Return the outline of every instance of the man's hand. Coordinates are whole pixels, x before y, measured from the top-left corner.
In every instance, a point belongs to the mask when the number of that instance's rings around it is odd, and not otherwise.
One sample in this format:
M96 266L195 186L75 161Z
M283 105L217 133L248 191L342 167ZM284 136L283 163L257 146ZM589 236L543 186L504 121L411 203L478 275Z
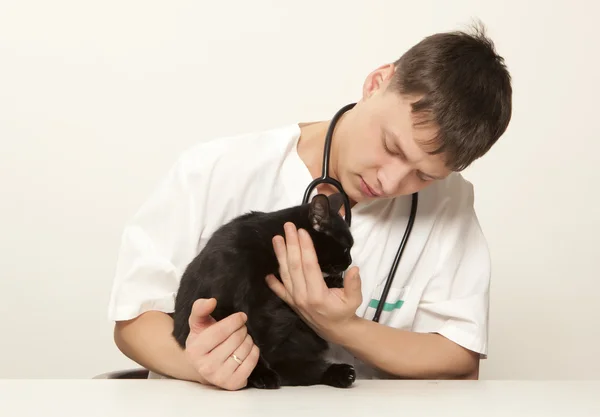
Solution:
M249 376L254 369L259 358L259 351L248 332L245 324L247 319L244 313L233 314L218 322L210 315L216 306L216 299L200 299L195 301L189 318L190 332L187 339L185 353L188 360L200 376L199 381L204 384L212 385L229 390L237 390L245 387ZM239 364L232 357L233 353L243 363Z
M354 313L362 302L361 283L357 267L351 268L345 275L343 288L328 288L325 283L314 248L312 240L308 232L302 229L298 230L294 224L286 223L284 227L285 231L285 240L280 236L274 236L273 245L280 267L280 274L282 282L272 275L267 276L267 283L273 291L303 318L305 322L324 338L358 317Z
M283 285L276 277L269 275L266 282L274 292L302 317L304 321L326 340L340 345L364 362L374 367L401 378L459 378L476 376L479 355L469 351L440 335L401 330L358 317L355 312L362 302L361 283L357 268L350 268L344 279L344 288L327 288L321 272L310 236L306 231L297 229L292 223L286 223L285 228L285 242L280 235L273 238L274 249L280 265L280 274Z

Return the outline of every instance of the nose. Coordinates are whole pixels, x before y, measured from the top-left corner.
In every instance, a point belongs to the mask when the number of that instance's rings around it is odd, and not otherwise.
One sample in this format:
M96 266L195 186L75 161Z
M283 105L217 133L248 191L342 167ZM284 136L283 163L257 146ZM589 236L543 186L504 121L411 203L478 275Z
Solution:
M377 176L379 182L385 195L394 195L400 188L405 179L409 176L411 171L410 167L399 161L395 161L395 163L388 164L380 169Z

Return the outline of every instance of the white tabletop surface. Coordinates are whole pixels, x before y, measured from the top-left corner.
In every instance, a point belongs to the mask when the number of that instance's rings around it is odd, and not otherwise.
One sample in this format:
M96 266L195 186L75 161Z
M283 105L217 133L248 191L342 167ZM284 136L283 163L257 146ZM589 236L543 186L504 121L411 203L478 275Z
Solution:
M99 416L122 417L128 416L193 417L215 416L264 417L308 416L312 417L361 416L375 417L404 416L433 416L490 417L495 416L600 417L600 381L357 381L355 387L345 390L322 386L285 388L270 391L251 389L234 392L223 391L193 383L174 380L0 380L0 416L55 416L70 417Z

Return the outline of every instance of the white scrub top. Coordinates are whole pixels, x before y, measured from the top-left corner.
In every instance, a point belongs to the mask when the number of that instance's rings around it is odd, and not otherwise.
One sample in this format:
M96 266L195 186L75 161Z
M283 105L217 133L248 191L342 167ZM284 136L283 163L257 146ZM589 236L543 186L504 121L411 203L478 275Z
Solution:
M109 319L114 321L131 319L150 309L172 313L179 281L187 265L204 246L213 232L232 218L252 210L272 211L299 204L312 177L296 151L300 130L298 123L266 131L225 137L199 143L183 153L169 172L126 226L122 238L108 310ZM487 358L490 255L473 207L473 186L456 172L443 180L436 181L420 192L416 220L380 318L380 323L400 329L418 332L435 332ZM352 210L352 231L355 243L351 253L353 264L360 268L363 301L356 314L371 319L406 227L412 199L409 195L393 199L385 199L357 204ZM386 375L363 363L339 346L332 346L331 359L354 363L359 378L378 378Z

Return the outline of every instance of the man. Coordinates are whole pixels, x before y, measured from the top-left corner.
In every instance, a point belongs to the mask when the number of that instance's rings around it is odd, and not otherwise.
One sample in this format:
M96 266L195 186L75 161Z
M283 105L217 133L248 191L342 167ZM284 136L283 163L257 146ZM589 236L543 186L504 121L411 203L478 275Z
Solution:
M365 78L361 100L340 118L333 136L330 174L341 182L352 202L353 266L347 273L342 291L324 288L309 237L288 224L285 239L275 237L273 244L280 263L283 284L267 276L265 282L332 346L331 357L355 364L358 378L478 378L479 359L487 355L488 298L490 263L488 249L473 209L473 187L458 173L486 153L505 131L510 121L512 93L510 75L482 29L471 34L462 32L434 34L408 50L397 62L379 67ZM210 384L232 391L244 387L260 353L246 329L244 313L237 313L217 323L210 315L218 300L197 300L190 318L190 333L185 350L180 349L171 336L174 299L182 272L219 225L249 210L272 211L300 203L307 184L321 173L323 145L329 121L298 124L201 143L186 151L125 229L108 315L115 321L115 343L125 355L158 375ZM378 323L371 321L394 257L405 230L413 192L419 192L419 207L414 227ZM329 194L337 190L322 187L317 191Z

